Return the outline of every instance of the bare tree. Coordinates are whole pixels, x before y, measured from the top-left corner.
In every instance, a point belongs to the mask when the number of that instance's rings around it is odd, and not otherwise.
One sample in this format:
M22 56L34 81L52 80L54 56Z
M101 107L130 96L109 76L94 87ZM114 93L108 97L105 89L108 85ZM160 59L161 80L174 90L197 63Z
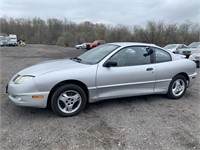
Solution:
M77 24L66 19L64 21L53 18L51 18L46 21L39 18L26 19L20 18L15 19L3 17L4 18L0 18L0 29L1 35L17 34L18 38L26 39L26 43L47 44L55 44L63 46L73 46L76 44L86 42L93 42L94 40L101 39L106 40L106 42L114 42L127 41L138 42L153 43L162 46L172 43L183 43L188 44L194 41L199 41L200 35L200 25L192 23L188 21L180 25L176 24L166 24L162 21L154 22L156 21L147 21L146 27L142 27L137 25L132 26L118 25L115 26L111 25L107 25L100 23L95 24L88 21Z

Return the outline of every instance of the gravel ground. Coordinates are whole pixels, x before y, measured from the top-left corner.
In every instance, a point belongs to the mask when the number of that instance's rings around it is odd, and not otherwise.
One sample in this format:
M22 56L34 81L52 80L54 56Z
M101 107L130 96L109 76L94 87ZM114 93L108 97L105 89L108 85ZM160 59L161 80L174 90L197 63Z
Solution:
M94 150L125 150L123 149L132 150L189 150L200 149L200 112L199 85L200 69L197 69L198 74L198 78L195 83L180 100L170 100L162 95L155 95L115 99L89 104L83 112L76 116L66 118L60 117L54 114L51 109L40 109L15 106L8 98L5 92L6 85L11 77L20 70L37 63L52 59L57 59L69 57L74 57L84 52L83 50L77 50L73 48L69 48L43 45L28 45L24 47L5 47L1 48L1 106L1 149L4 150L16 149L14 150L39 149L53 149L58 150L62 149L69 150L73 149Z

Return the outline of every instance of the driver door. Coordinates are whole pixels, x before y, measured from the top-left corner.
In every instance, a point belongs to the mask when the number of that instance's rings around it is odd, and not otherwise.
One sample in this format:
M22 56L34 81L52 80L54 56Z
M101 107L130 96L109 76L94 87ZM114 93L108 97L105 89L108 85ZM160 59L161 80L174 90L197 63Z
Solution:
M97 88L98 98L102 99L111 98L124 97L129 96L142 95L149 94L153 93L156 75L156 70L155 65L151 63L152 57L151 55L143 55L147 53L146 48L147 47L128 47L122 49L116 53L107 60L108 61L112 60L117 62L117 66L114 66L106 67L103 65L99 64L97 72L97 77L96 82Z

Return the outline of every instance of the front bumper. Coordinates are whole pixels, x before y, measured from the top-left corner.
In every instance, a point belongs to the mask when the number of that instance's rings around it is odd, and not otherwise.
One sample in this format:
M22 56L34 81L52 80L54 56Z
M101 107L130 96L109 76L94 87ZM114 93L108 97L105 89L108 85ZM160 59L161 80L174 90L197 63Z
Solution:
M33 82L32 84L30 81L29 86L24 87L26 86L25 85L15 84L11 81L8 85L6 91L7 89L8 96L11 101L15 104L21 106L33 107L40 108L45 108L47 105L47 101L49 93L50 92L41 92L36 89ZM33 96L37 96L39 95L43 97L41 98L33 98ZM29 87L31 88L28 88ZM31 92L32 91L34 92Z
M15 104L21 106L33 107L40 108L45 108L47 105L48 93L46 92L42 92L38 93L28 93L18 94L18 95L7 93L9 94L8 96L11 101ZM45 98L36 99L31 97L36 95L43 95L44 97Z

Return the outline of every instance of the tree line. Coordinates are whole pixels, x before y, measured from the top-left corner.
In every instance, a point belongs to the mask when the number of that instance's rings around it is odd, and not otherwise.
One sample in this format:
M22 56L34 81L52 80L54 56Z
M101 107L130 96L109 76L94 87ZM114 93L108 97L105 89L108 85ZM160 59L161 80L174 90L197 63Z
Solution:
M37 44L46 44L64 46L73 46L79 43L88 42L92 42L98 39L104 40L107 42L125 42L123 41L132 42L136 42L153 43L160 46L164 46L167 44L176 43L180 43L189 44L195 41L199 41L200 37L200 26L198 23L194 23L187 21L181 24L173 23L169 23L167 24L162 21L157 22L153 21L147 21L146 25L144 26L135 25L131 26L121 25L108 25L101 23L93 23L88 21L80 23L77 23L66 20L61 20L52 18L45 20L38 18L27 19L21 18L15 18L17 19L2 17L4 18L0 18L0 33L6 35L11 34L15 34L21 39L25 39L26 43Z

